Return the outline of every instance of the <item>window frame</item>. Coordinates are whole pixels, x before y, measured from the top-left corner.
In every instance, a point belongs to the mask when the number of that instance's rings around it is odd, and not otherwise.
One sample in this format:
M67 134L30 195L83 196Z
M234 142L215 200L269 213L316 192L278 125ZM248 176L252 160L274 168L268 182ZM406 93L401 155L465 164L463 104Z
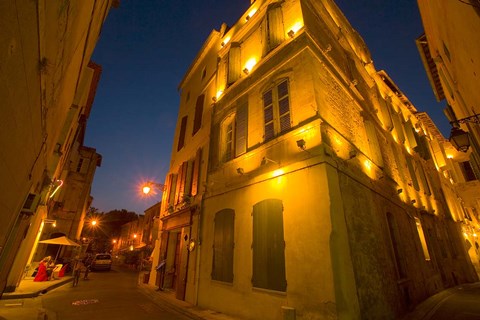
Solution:
M265 142L269 141L282 134L289 131L292 127L291 92L289 78L280 78L271 86L262 92L263 125L264 135L263 137ZM286 83L286 94L281 95L280 87ZM282 110L282 103L286 101L287 110ZM266 110L271 108L271 112Z

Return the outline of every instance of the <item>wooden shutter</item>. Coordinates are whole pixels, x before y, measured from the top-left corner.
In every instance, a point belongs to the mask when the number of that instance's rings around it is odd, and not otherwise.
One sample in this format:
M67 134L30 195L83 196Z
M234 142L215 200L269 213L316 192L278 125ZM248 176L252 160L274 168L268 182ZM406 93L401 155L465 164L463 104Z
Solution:
M271 50L278 46L283 41L285 36L283 24L282 9L280 3L276 3L269 6L267 14L268 24L268 32L269 46L269 50Z
M244 102L237 107L236 117L235 134L235 156L237 157L245 153L247 148L247 139L248 117L248 102Z
M214 237L213 254L212 275L212 279L227 282L233 282L233 258L234 236L234 210L230 209L225 209L216 213L215 220Z
M192 182L193 170L194 160L190 160L186 162L185 161L186 167L186 173L184 189L184 195L186 195L191 196Z
M262 288L279 291L286 291L285 256L285 249L283 223L283 206L281 200L273 199L268 199L254 205L253 210L253 242L252 246L253 252L253 273L252 282L254 287Z
M408 141L411 148L413 149L417 147L417 142L415 138L414 132L414 128L410 120L405 123L405 130Z
M172 205L176 204L176 196L175 198L176 193L178 176L177 174L171 174L172 178L169 193L169 198L168 205Z
M367 120L366 122L365 120L365 125L367 137L369 143L370 151L370 155L372 160L377 166L382 167L383 167L383 160L378 140L376 133L375 127L372 121Z
M413 186L416 191L419 191L419 186L417 178L415 171L414 164L413 166L412 159L408 156L406 157L407 165L408 169L410 174Z
M191 195L194 196L198 193L198 185L200 177L200 170L201 160L202 150L203 149L199 148L196 153L196 155L193 166L192 181Z
M228 85L230 85L240 78L241 74L241 48L239 43L233 42L231 45L228 56Z
M422 165L417 163L418 173L419 171L420 180L422 184L423 189L426 195L431 195L431 191L427 180L423 166Z
M285 80L277 86L278 104L279 122L279 132L283 132L291 128L290 110L289 97L289 91L288 82L289 81Z
M188 116L184 116L182 119L181 124L181 128L180 130L178 143L177 150L178 152L184 145L185 135L187 122Z
M264 136L264 140L267 141L273 138L274 136L274 120L273 101L272 90L269 90L263 94L264 117L264 129L265 131Z
M403 118L400 111L400 113L395 113L392 115L394 122L394 127L397 134L397 136L399 140L399 142L403 144L405 141L404 130L403 125L403 121L400 119Z
M201 128L202 120L203 113L204 101L205 96L202 94L197 98L195 112L193 128L192 136Z

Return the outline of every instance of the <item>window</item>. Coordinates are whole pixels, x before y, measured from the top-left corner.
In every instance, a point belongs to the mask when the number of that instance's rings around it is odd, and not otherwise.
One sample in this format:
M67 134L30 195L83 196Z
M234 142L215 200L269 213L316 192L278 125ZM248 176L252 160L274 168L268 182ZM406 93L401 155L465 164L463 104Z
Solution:
M291 128L289 92L288 80L283 80L281 83L263 93L264 121L264 140L267 141L279 134Z
M247 133L248 111L248 105L247 100L239 104L236 109L236 112L226 117L222 124L222 132L223 154L223 161L226 162L245 153L247 146Z
M202 71L201 80L204 80L206 76L207 71L205 66Z
M460 162L459 164L465 179L465 181L472 181L477 180L477 179L474 172L472 167L469 161L464 161L466 162Z
M430 259L430 257L427 245L426 240L422 226L420 221L421 220L416 217L415 216L415 221L419 238L423 251L425 259L425 260L429 261Z
M378 166L382 168L384 164L376 132L375 127L372 121L367 120L365 123L366 132L369 145L370 153L371 160Z
M202 94L197 98L195 112L193 128L192 136L196 134L201 127L202 121L203 112L204 100L205 96Z
M267 10L266 17L263 27L264 33L264 40L263 53L266 54L273 49L283 42L285 36L283 22L283 17L281 4L278 2L269 5Z
M228 55L227 84L230 85L232 84L240 78L241 74L241 48L239 43L234 42L232 43L231 44L230 49Z
M392 246L394 258L394 262L395 262L398 275L399 278L402 279L407 277L406 269L405 260L402 253L401 241L399 241L400 237L398 227L393 215L389 212L387 212L387 220L389 231L390 238Z
M411 182L415 190L418 191L420 190L419 185L416 174L415 170L414 165L411 158L408 156L406 156L406 160L408 169L410 174L411 180Z
M186 116L182 117L181 126L179 137L177 148L177 152L178 151L183 148L185 140L185 136L187 121L188 117Z
M286 283L285 258L285 249L283 223L283 205L281 200L273 199L268 199L255 204L253 208L253 243L252 247L253 253L253 270L252 283L254 287L286 292L287 281Z
M78 163L77 165L76 172L81 172L82 167L84 160L83 158L80 158Z
M233 260L234 238L234 210L230 209L225 209L216 213L215 218L213 253L212 273L211 275L213 280L215 280L232 283L233 281Z

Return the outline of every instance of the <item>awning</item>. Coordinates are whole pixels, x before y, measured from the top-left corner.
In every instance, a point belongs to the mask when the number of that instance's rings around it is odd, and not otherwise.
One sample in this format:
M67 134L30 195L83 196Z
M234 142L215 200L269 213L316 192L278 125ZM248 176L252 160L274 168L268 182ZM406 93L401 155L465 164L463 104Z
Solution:
M71 240L65 236L60 237L46 240L39 241L39 243L50 244L60 245L73 246L79 246L81 245L77 243L72 240Z

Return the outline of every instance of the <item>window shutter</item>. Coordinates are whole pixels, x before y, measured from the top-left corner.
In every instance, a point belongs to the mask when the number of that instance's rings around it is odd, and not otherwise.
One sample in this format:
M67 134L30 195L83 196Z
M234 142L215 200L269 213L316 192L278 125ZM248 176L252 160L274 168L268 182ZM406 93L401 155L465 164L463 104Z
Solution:
M236 123L235 130L236 130L235 137L236 140L235 145L235 156L237 157L245 153L247 148L247 139L248 117L248 102L245 102L237 107L236 119Z
M191 194L192 189L193 171L194 160L190 160L187 162L185 162L186 166L186 174L184 190L184 195L186 195L190 196Z
M417 164L419 174L421 183L422 183L423 189L426 195L431 195L431 191L427 180L423 166L420 165L422 164Z
M264 136L264 140L267 141L273 138L274 136L274 120L273 101L272 90L269 90L263 94L264 114L264 128L265 132Z
M192 180L192 184L191 195L194 196L198 193L198 185L200 177L200 172L201 158L202 150L203 149L199 148L196 153L195 161L194 162L193 167Z
M164 198L164 203L169 204L170 202L170 191L172 187L173 174L169 174L167 177L165 185L165 188L163 196ZM167 206L168 208L168 205Z
M417 147L417 140L415 139L414 130L413 126L410 120L405 123L405 130L408 141L411 148L413 149Z
M179 137L177 149L178 152L184 145L185 135L187 122L188 116L184 116L182 119L181 123L181 127Z
M253 212L253 273L252 282L254 287L262 288L279 291L286 291L284 230L283 229L283 206L281 200L273 199L268 199L254 205Z
M389 130L391 130L394 126L392 118L390 113L390 109L387 103L383 98L377 86L375 86L375 90L377 98L379 109L381 116L381 120L383 125Z
M234 119L231 119L225 128L225 156L224 161L228 161L232 159L233 158L234 146L234 139L233 135L234 129L233 127L234 123Z
M372 160L377 166L382 167L383 167L383 160L378 139L374 125L371 121L367 120L366 122L365 120L365 125L367 137L369 143L370 151L370 155Z
M403 120L402 122L401 117L403 118L400 111L400 113L395 113L391 116L393 116L394 124L395 131L396 131L399 142L403 144L405 141L404 131L403 124Z
M240 78L241 74L241 48L239 43L233 42L231 45L228 56L228 85L230 85Z
M195 112L193 128L192 136L201 128L203 112L204 100L205 96L202 94L197 98Z
M286 131L286 130L290 129L291 125L290 113L289 96L289 92L288 81L286 80L281 83L277 86L278 102L279 113L280 125L280 132Z
M283 24L282 9L280 3L275 3L268 8L267 16L268 22L268 30L269 46L269 50L271 50L278 46L284 39L284 29Z
M231 209L225 209L216 213L215 217L214 238L213 254L212 275L212 279L227 282L233 282L233 255L234 233L234 211Z
M413 164L411 158L407 156L406 158L407 164L408 169L410 174L413 186L416 191L419 191L419 186L417 178Z
M178 175L176 174L171 174L172 178L170 188L169 194L169 198L168 205L172 205L176 204L176 199L175 195L178 193L176 191L177 187L177 183Z

